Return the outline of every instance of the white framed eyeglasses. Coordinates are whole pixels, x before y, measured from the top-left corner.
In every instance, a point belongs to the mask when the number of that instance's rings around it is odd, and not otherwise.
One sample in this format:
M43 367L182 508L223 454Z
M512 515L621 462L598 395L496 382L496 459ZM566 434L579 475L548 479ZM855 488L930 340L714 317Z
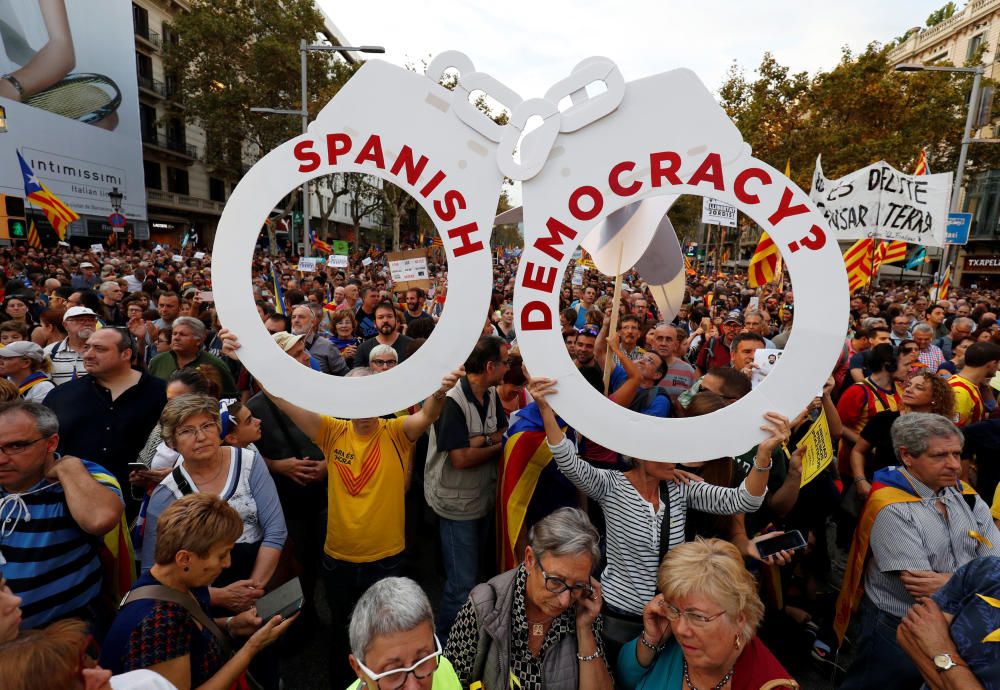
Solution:
M425 679L434 673L438 666L438 659L442 653L442 648L439 640L435 633L434 637L436 648L434 652L419 660L409 667L393 669L380 673L375 673L359 660L358 665L365 674L375 683L378 690L398 690L403 687L409 674L413 674L417 680Z

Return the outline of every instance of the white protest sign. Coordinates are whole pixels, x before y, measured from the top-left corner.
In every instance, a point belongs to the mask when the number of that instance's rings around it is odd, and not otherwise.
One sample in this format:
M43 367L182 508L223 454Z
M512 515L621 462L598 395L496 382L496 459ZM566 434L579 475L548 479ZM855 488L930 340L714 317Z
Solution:
M574 286L582 286L584 279L584 275L582 267L577 267L574 271L571 278L571 284Z
M399 260L389 260L389 266L392 282L397 283L407 281L420 280L424 280L428 279L428 268L426 255L421 257L412 257Z
M317 260L313 257L300 257L298 263L297 271L302 272L316 272Z
M368 257L364 257L362 260L362 265L366 267L372 264L373 262L372 258Z
M559 147L559 157L532 176L511 177L522 180L525 241L515 285L514 304L519 347L528 370L556 380L557 390L550 402L562 418L599 444L635 458L679 462L729 456L744 452L765 437L760 429L763 411L775 411L794 418L821 388L841 349L842 326L848 317L847 281L841 256L823 217L805 193L770 165L754 159L735 126L693 73L680 69L627 83L622 92L612 88L617 68L605 58L591 58L577 67L571 79L546 93L546 100L557 102L593 80L605 80L609 90L592 98L579 99L567 110L550 117L559 131L547 148ZM651 418L613 404L590 385L578 371L563 346L558 320L561 277L583 233L621 208L646 199L680 194L707 196L735 207L763 227L780 247L796 288L796 327L782 355L781 364L746 397L712 414L682 419ZM533 140L540 128L524 137L524 149L546 148ZM448 294L461 292L457 280Z
M705 224L718 225L729 227L737 227L737 210L735 206L725 203L709 197L704 197L703 200L701 222Z
M102 244L98 243L97 244L93 244L90 246L90 250L95 253L103 253L104 251Z
M206 256L205 252L198 251L194 253L193 258L198 260L202 259Z
M349 257L346 255L329 255L327 264L331 267L338 268L344 268L348 267L349 263Z
M172 256L172 261L176 263L181 263L185 262L183 256L176 254Z
M71 246L68 242L62 241L57 242L58 246L64 246L69 247Z
M270 392L312 411L345 418L373 417L399 410L429 396L439 388L442 377L462 364L480 336L482 320L468 315L487 313L492 289L492 265L489 240L503 178L495 157L500 127L467 102L468 89L447 90L437 82L447 68L456 68L470 88L486 79L463 54L452 52L435 57L425 76L378 60L367 61L309 125L308 132L273 149L252 167L235 188L222 214L215 237L213 281L220 320L241 339L240 359ZM282 352L264 328L253 300L251 272L256 234L246 232L247 227L259 227L281 198L310 179L336 172L377 175L397 186L419 202L435 224L444 245L452 286L446 308L427 343L404 363L376 376L353 378L328 376L305 367ZM521 102L520 97L490 80L487 91L511 108Z
M751 381L753 387L755 387L764 380L774 367L783 354L783 350L766 348L760 348L754 352L754 367L752 372Z
M835 239L851 240L872 237L938 247L944 245L952 187L953 174L908 175L881 161L834 180L826 178L818 155L809 196L824 214Z

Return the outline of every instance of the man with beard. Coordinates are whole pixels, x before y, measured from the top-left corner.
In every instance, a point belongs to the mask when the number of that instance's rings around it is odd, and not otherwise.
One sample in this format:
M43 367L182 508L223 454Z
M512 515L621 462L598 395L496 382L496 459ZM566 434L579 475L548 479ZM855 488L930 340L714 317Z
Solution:
M354 358L355 362L361 363L368 362L371 351L376 345L382 344L391 346L397 352L399 363L404 362L407 356L408 347L412 339L398 332L395 308L390 301L381 301L374 309L374 319L376 331L376 335L359 345Z
M316 331L317 318L312 308L306 304L302 304L293 308L291 316L291 332L295 335L300 335L304 336L306 350L316 359L322 372L331 375L341 376L347 373L348 366L340 352L327 338L318 337Z
M63 318L63 324L68 334L67 338L46 347L45 352L53 362L50 374L53 383L57 386L87 374L84 364L83 355L87 339L94 333L97 322L97 314L87 307L73 306L66 311Z

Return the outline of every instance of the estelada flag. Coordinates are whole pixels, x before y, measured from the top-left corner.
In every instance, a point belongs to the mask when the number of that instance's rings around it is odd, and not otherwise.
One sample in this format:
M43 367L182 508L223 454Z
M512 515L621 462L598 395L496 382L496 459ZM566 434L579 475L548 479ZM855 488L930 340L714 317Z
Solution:
M541 472L551 461L553 456L548 446L541 416L536 404L532 403L517 412L514 421L508 430L497 485L498 527L497 531L499 564L503 572L517 566L520 560L515 547L524 529L528 507L535 492ZM557 417L557 422L572 439L572 430L567 430L565 422Z
M843 258L849 281L849 290L853 292L865 286L871 279L873 260L873 238L862 238L857 241L844 253Z
M759 243L750 261L748 269L748 282L750 287L758 288L774 280L781 275L782 267L782 260L777 247L767 233L763 232Z
M18 151L17 155L20 165L24 182L25 192L28 201L39 207L57 232L60 241L65 241L69 223L77 220L81 217L67 206L40 182L31 168Z

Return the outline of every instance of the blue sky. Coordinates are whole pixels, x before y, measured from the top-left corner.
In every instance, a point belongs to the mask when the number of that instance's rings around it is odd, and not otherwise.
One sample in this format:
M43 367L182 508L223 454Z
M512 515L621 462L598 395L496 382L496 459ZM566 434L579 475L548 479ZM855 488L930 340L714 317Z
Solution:
M794 71L828 69L837 63L843 45L859 51L871 40L884 42L925 21L928 14L944 4L944 0L843 0L823 3L786 0L705 0L690 2L639 0L612 3L593 0L509 0L505 2L443 2L439 0L388 0L351 3L319 0L320 4L353 44L380 44L388 49L384 59L402 66L453 48L467 53L479 71L486 71L526 98L541 96L551 84L568 75L574 65L589 55L603 55L616 61L626 81L677 67L692 68L712 92L717 90L734 60L750 73L767 50Z

